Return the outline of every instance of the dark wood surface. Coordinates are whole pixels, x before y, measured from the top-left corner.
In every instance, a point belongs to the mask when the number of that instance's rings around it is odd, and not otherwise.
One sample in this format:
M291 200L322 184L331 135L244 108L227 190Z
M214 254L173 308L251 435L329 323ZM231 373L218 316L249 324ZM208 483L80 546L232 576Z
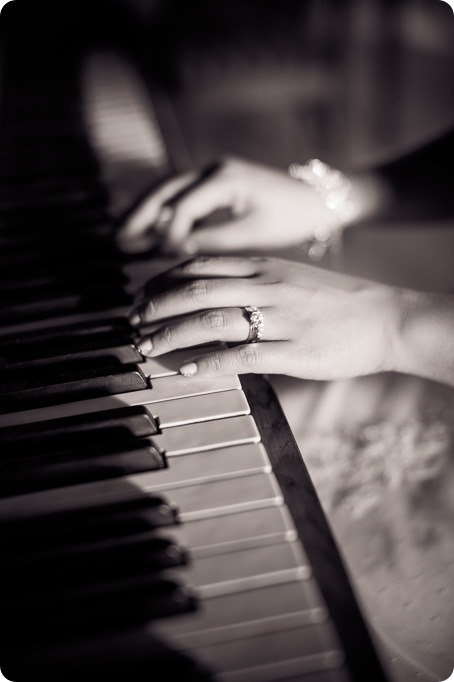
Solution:
M291 429L273 388L267 378L259 375L249 374L241 376L241 382L281 489L296 526L300 538L311 563L316 578L345 650L347 666L355 682L385 682L387 678L358 604L348 575L318 496Z

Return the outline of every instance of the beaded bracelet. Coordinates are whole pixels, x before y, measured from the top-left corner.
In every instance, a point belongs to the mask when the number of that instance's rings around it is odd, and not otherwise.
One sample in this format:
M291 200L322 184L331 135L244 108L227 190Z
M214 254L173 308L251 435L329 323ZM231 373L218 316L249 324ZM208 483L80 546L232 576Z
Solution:
M318 159L311 159L304 165L292 162L287 171L292 178L302 181L315 190L319 194L324 210L324 221L316 227L312 237L303 243L305 249L311 260L318 261L328 252L340 252L342 245L342 237L345 226L359 214L359 206L351 199L351 183L342 172L334 169Z

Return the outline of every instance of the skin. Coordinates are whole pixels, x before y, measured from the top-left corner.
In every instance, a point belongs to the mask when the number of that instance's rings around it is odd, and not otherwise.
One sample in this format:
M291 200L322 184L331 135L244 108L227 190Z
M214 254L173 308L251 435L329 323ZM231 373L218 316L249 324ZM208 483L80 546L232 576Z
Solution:
M139 325L147 324L158 325L156 331L142 338L139 348L147 357L154 357L177 349L215 341L239 344L229 348L193 358L199 374L209 375L251 372L264 373L281 373L303 378L329 379L354 376L392 369L394 337L399 326L399 291L390 287L379 285L298 263L271 258L199 257L171 270L172 277L190 281L146 301L133 313L132 318ZM265 327L263 341L253 344L243 344L249 332L249 321L243 310L252 301L263 311Z
M140 339L139 347L144 356L155 357L177 349L218 341L228 344L208 354L194 356L179 370L186 376L250 373L286 374L294 377L325 380L358 376L385 371L403 372L454 385L454 298L452 294L436 294L393 287L274 257L252 258L236 254L249 250L266 252L298 244L311 235L322 218L320 198L313 189L279 171L229 157L207 175L192 173L175 177L142 201L122 227L117 239L124 251L139 251L159 239L163 252L217 254L197 257L175 267L169 274L182 285L143 301L131 315L131 322L137 326L152 325L154 330ZM370 174L358 178L352 177L352 197L359 207L356 223L370 216L377 216L393 194ZM244 344L250 327L244 306L259 306L264 316L264 334L260 342ZM223 222L196 228L197 222L219 208L229 208L230 214Z
M259 249L264 252L295 245L312 236L315 228L325 218L319 197L312 188L280 171L239 159L230 157L225 159L208 174L187 173L173 178L143 200L119 230L118 239L121 248L128 252L138 252L154 245L158 237L162 251L169 253L186 253L225 254ZM385 196L383 188L369 175L355 180L352 198L359 204L361 218L372 213ZM199 226L194 229L196 223L219 209L229 209L231 219L217 220L215 225Z

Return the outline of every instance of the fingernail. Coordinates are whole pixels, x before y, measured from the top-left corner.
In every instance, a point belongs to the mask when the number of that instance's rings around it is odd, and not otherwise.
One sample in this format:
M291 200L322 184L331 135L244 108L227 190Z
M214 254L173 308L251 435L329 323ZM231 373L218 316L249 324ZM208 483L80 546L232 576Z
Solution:
M194 362L190 362L190 363L183 364L180 369L180 373L184 376L187 377L191 377L197 373L198 369L198 365Z
M139 342L138 347L139 352L143 355L147 356L151 353L153 349L153 345L151 340L149 339L143 339L145 340Z
M128 318L129 322L132 326L139 326L141 322L140 314L136 311L133 311L129 316Z

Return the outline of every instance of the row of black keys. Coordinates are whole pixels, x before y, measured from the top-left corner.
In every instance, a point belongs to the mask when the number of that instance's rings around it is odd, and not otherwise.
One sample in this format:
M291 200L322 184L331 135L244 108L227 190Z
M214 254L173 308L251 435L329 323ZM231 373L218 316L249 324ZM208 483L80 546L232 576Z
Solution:
M55 326L50 328L0 336L0 408L6 413L50 405L150 388L149 383L140 366L143 359L135 344L135 332L126 319L120 317Z
M211 674L189 657L172 649L153 634L147 625L154 620L194 612L199 606L197 595L168 572L187 566L190 561L189 553L166 535L179 521L178 511L163 495L149 494L120 501L106 500L83 507L61 510L57 513L29 511L29 516L0 521L3 556L0 568L0 653L3 672L18 682L40 679L59 680L65 669L65 679L92 679L109 673L109 679L142 679L141 675L163 664L166 671L182 674L178 679L211 680Z
M141 472L162 469L168 467L165 452L156 443L153 436L160 432L158 420L151 416L143 406L130 406L111 410L49 420L42 422L0 428L0 496L9 496L99 480L104 480Z

